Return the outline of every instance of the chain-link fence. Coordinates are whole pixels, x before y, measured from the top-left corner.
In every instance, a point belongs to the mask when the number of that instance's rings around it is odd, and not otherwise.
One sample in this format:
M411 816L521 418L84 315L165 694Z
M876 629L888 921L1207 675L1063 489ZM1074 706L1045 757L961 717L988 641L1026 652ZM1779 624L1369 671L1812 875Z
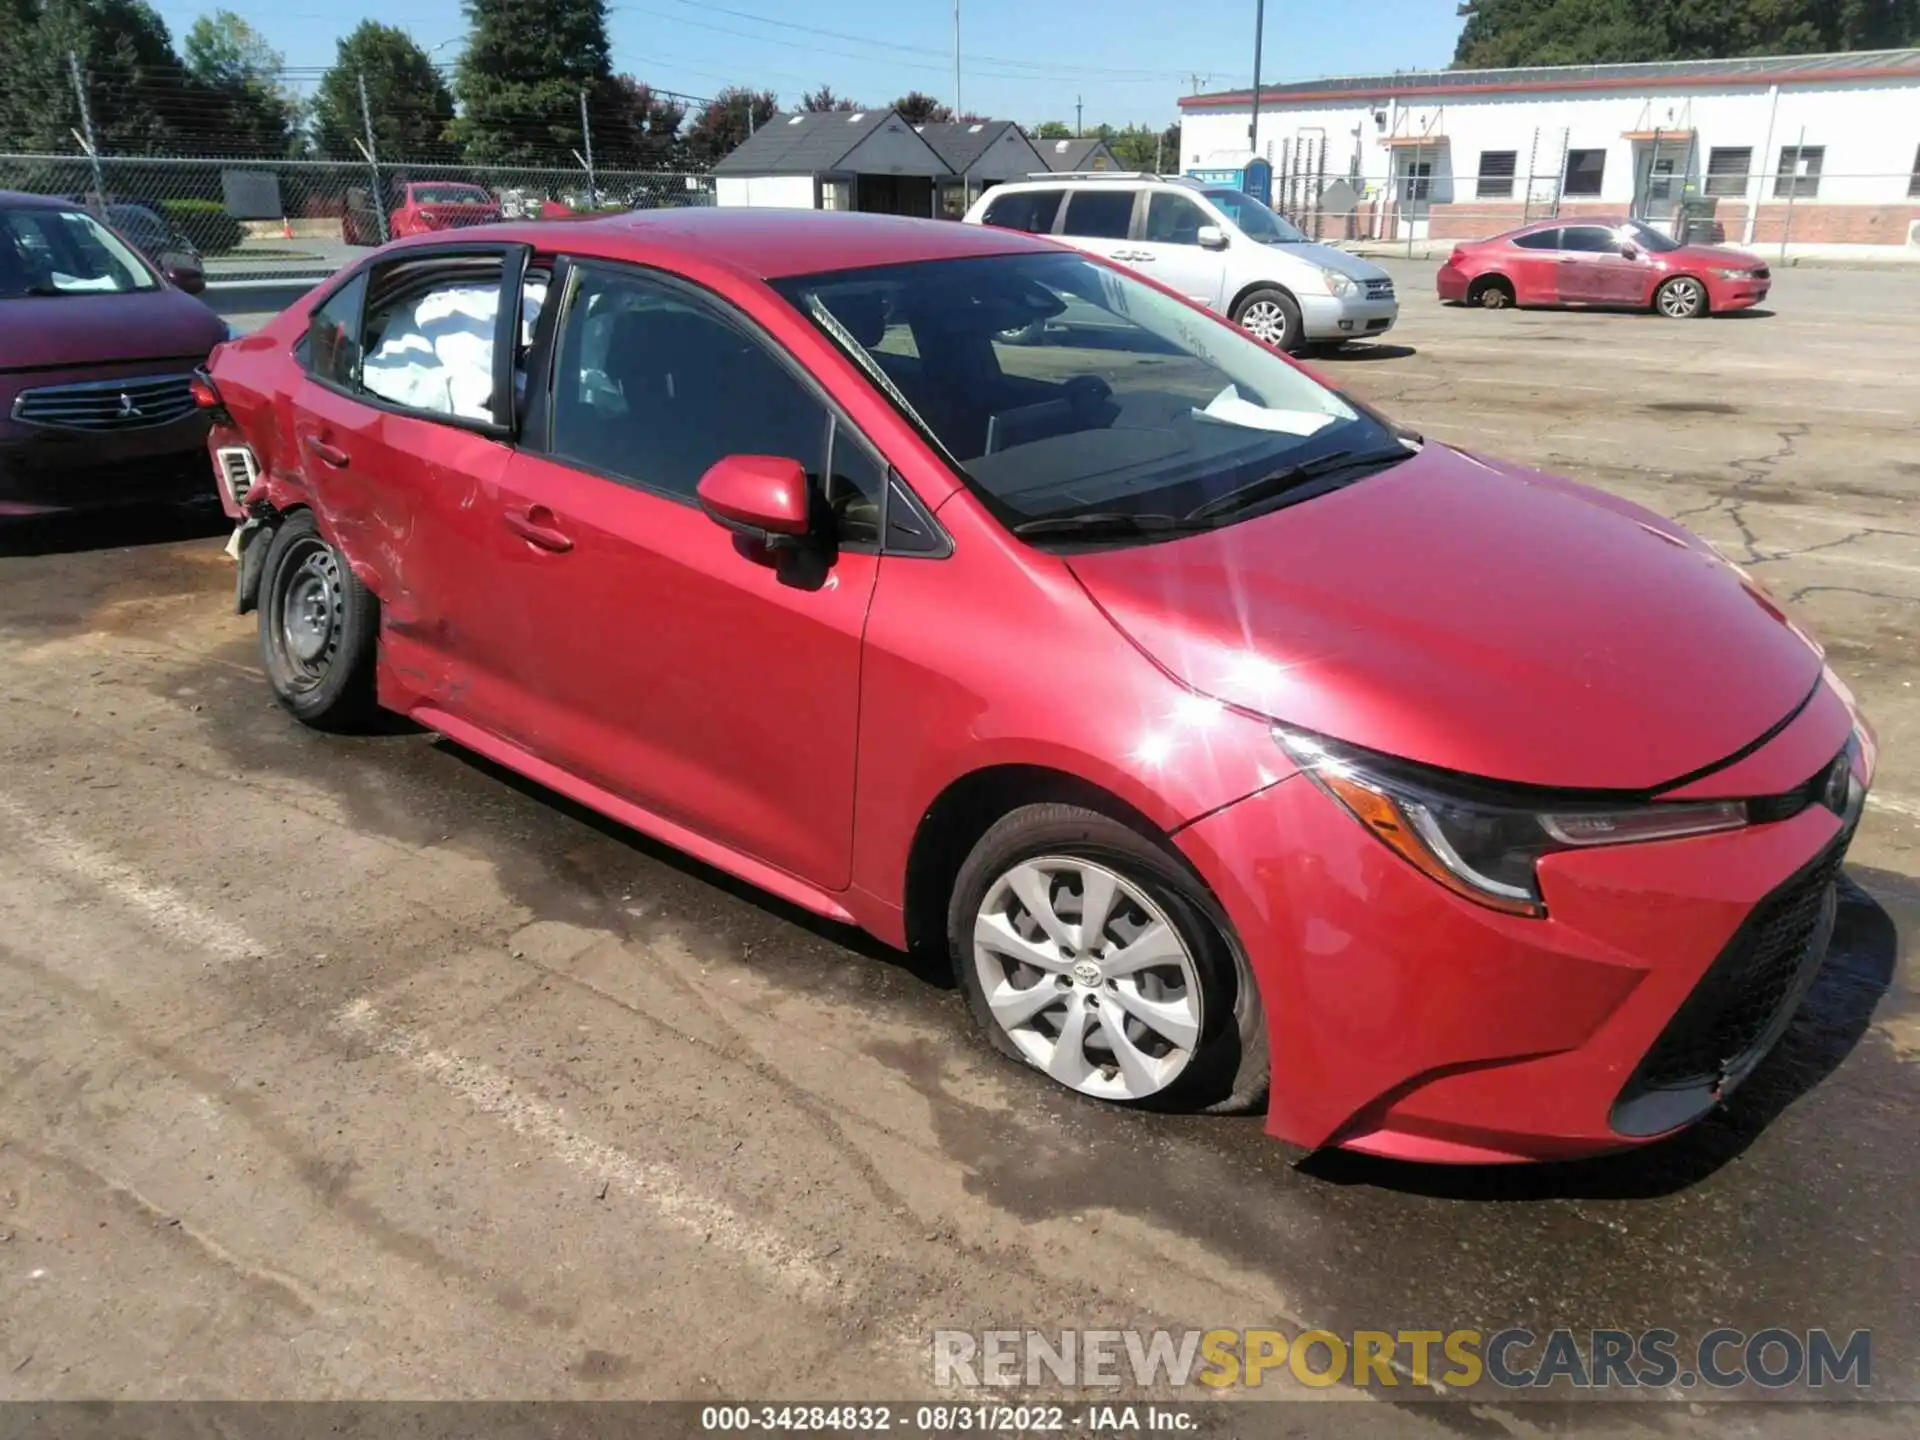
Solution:
M395 235L489 219L555 219L626 210L711 205L714 195L712 177L697 173L568 168L279 160L0 154L0 189L73 198L127 228L151 231L156 221L201 255L210 279L309 275L329 272L350 259L352 247L378 244Z

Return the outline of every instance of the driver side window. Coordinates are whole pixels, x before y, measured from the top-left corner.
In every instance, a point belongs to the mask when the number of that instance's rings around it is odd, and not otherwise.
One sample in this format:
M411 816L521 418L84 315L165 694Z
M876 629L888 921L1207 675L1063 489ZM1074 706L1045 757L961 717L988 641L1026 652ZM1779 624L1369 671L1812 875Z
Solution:
M725 455L777 455L799 461L825 510L833 515L840 544L877 543L885 469L862 441L757 334L718 305L686 288L637 273L583 266L560 327L552 395L551 446L553 456L629 485L692 503L704 473Z

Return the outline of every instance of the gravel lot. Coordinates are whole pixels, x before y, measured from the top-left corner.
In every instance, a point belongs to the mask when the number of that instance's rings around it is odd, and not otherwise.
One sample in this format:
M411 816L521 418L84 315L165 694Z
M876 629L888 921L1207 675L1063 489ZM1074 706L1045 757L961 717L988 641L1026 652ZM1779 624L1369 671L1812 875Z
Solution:
M1522 1171L1432 1172L1330 1156L1296 1169L1253 1121L1132 1116L1062 1094L972 1044L959 996L903 957L799 915L418 732L343 741L305 733L272 704L256 668L253 620L234 617L222 537L189 516L33 529L0 540L0 1397L903 1397L929 1392L928 1333L938 1326L1576 1327L1872 1328L1876 1393L1920 1399L1920 1274L1913 1234L1920 1048L1913 937L1920 928L1920 405L1920 273L1783 271L1772 313L1680 324L1643 316L1442 310L1424 264L1396 264L1407 308L1391 343L1313 362L1355 392L1440 440L1540 463L1680 517L1748 563L1820 637L1879 725L1885 755L1828 966L1782 1049L1718 1118L1639 1156ZM1354 1433L1913 1434L1906 1406L1548 1408L1516 1404L1339 1407Z

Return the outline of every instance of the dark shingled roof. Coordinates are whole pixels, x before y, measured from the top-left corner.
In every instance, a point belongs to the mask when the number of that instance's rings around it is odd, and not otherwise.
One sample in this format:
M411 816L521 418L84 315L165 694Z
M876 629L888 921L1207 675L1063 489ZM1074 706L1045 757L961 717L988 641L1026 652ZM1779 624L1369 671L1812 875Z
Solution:
M777 113L757 129L753 135L711 168L715 175L774 175L811 174L834 171L852 150L896 116L890 108L860 112L813 112Z
M982 122L930 122L913 127L949 167L957 173L964 171L999 142L1009 128L1016 128L1013 121L986 121Z
M1262 103L1306 98L1351 99L1493 91L1546 91L1568 89L1631 90L1640 86L1667 89L1695 84L1706 86L1784 83L1910 76L1920 81L1920 48L1823 54L1605 65L1397 72L1390 74L1324 78L1261 86ZM1181 97L1182 109L1230 108L1250 103L1251 91L1239 90Z
M1049 140L1035 139L1032 143L1050 170L1057 172L1090 169L1090 159L1098 152L1106 148L1105 142L1096 136L1064 140Z

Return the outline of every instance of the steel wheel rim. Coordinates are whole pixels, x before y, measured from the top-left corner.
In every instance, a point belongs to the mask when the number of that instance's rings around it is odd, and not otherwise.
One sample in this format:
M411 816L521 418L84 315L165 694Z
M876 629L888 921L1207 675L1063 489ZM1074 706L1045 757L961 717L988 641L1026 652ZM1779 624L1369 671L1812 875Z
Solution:
M1505 308L1507 301L1507 295L1504 289L1496 285L1485 287L1480 296L1480 304L1482 308L1491 309L1498 309Z
M1100 1099L1138 1101L1160 1093L1186 1073L1203 1033L1203 1002L1197 966L1180 931L1138 885L1106 867L1075 857L1043 856L1021 861L997 877L981 903L973 930L973 964L992 1019L1031 1064L1065 1086Z
M344 628L345 597L338 559L330 547L314 538L294 543L283 563L276 601L276 630L280 648L295 688L312 688L325 678L337 653Z
M1673 281L1662 290L1660 300L1662 311L1671 318L1687 318L1696 312L1700 301L1701 291L1697 282L1690 280Z
M1286 337L1287 329L1286 317L1278 304L1271 301L1258 301L1248 307L1243 313L1241 321L1243 328L1260 340L1276 346L1282 343Z

